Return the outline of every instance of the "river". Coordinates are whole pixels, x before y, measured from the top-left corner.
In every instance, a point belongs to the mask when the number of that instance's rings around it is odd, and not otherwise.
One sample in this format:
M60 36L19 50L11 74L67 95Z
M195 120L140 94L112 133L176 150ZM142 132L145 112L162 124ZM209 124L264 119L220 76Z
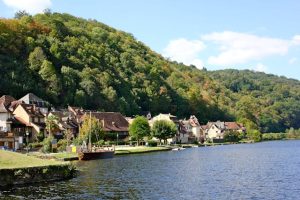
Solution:
M172 199L258 199L300 199L300 140L296 141L278 141L249 144L226 145L210 147L192 148L179 151L160 152L136 155L117 156L111 159L81 162L75 163L81 171L77 178L60 182L37 185L30 185L26 187L16 187L10 190L0 192L0 199Z

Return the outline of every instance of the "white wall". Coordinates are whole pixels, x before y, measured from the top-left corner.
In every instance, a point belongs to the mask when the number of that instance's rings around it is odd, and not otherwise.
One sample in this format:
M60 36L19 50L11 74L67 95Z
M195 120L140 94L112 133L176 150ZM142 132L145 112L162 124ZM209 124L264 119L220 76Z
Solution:
M10 124L5 123L8 121L6 120L10 118L10 113L6 112L8 113L0 113L0 127L2 127L2 131L7 130L5 131L10 131Z
M216 127L213 125L213 126L209 128L207 137L211 139L214 138L219 138L220 135L221 137L221 130Z

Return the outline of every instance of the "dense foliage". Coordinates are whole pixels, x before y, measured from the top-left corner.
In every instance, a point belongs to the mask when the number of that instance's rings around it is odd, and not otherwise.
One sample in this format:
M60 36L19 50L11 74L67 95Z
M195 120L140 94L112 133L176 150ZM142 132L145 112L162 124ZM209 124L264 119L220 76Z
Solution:
M161 142L162 139L166 145L167 143L167 139L171 138L175 136L177 132L177 128L175 124L171 121L163 120L158 120L153 123L153 126L151 130L151 135L154 137L158 138Z
M139 142L143 137L150 136L150 132L151 132L149 124L147 118L146 118L142 116L137 116L133 121L131 125L130 123L129 129L129 133L131 137L137 140L137 143L139 146Z
M143 113L143 111L151 111L153 115L160 113L171 113L183 118L192 114L197 116L201 123L218 120L237 120L244 123L251 129L259 129L264 132L273 131L282 131L289 127L300 128L300 82L280 77L247 71L228 70L211 72L204 70L199 70L192 66L186 66L180 63L171 62L154 52L130 34L117 30L94 20L86 20L66 14L52 13L48 11L44 14L30 16L21 12L16 15L17 19L0 19L0 94L8 94L18 98L29 92L34 93L56 106L74 105L89 109L93 109L109 111L118 111L129 116Z
M83 118L83 121L81 127L80 125L79 134L79 139L82 141L86 141L88 144L89 137L91 137L91 142L94 143L98 142L99 141L104 138L104 133L102 127L102 125L100 121L94 117L91 117L87 115L86 114ZM79 142L80 144L80 141Z

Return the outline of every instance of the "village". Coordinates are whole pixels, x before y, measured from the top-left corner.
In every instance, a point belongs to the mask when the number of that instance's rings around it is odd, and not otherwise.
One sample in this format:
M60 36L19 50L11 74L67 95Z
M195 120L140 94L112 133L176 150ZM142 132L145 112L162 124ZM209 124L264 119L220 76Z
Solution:
M50 133L46 126L46 119L54 115L56 124L58 128L52 134L56 140L64 139L68 133L70 139L75 139L80 135L79 130L85 116L90 115L96 118L102 125L102 129L105 135L115 134L118 137L113 139L119 144L133 144L129 134L129 127L135 118L127 117L118 112L102 112L86 110L78 107L69 106L64 109L56 109L48 102L36 96L35 94L30 93L17 100L13 96L3 95L0 99L0 148L15 151L21 150L27 147L29 143L36 142L41 134L46 138ZM245 133L246 129L242 124L235 122L221 122L223 121L209 122L204 125L200 124L196 116L191 115L189 119L179 119L170 113L166 114L159 114L153 117L149 111L145 115L151 128L156 121L164 120L173 122L177 128L177 132L174 137L167 139L167 144L187 144L216 143L220 143L224 142L224 133L230 131L241 133ZM157 138L152 138L152 140L157 140ZM147 141L141 144L147 144Z

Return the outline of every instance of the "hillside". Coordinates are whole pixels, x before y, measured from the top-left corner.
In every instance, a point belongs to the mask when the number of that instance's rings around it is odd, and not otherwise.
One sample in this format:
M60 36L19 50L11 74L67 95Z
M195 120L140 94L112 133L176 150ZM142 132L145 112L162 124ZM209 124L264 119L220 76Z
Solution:
M18 98L29 92L34 93L56 106L61 107L68 105L80 106L89 109L94 109L108 111L119 111L127 115L139 114L145 111L151 111L154 115L160 112L177 114L181 118L188 117L192 114L196 115L201 122L205 123L210 120L236 120L246 123L248 127L259 128L263 131L282 131L289 127L300 128L300 82L281 77L248 71L229 70L209 72L174 62L168 61L137 40L130 34L112 28L94 20L86 20L66 14L52 13L46 13L33 16L19 16L19 19L0 19L0 95L9 94Z

